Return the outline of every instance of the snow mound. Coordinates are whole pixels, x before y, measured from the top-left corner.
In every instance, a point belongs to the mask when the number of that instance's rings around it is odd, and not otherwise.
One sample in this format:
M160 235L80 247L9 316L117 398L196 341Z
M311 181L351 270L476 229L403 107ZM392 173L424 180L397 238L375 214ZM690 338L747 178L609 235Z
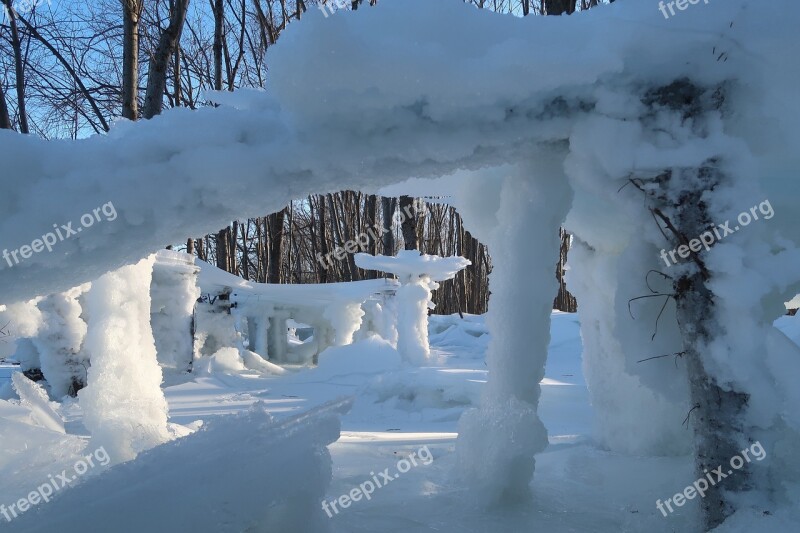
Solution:
M230 347L226 347L218 350L204 362L205 365L203 369L206 374L220 373L235 374L243 372L246 370L244 361L237 348Z
M10 531L33 533L40 532L83 533L87 531L112 531L119 533L205 531L224 532L265 532L319 533L326 530L328 520L320 505L332 476L331 459L326 446L340 438L339 416L351 408L352 399L340 399L283 421L277 421L267 413L263 404L256 404L247 412L240 415L215 419L192 435L165 444L141 454L136 460L111 468L101 475L90 478L48 503L29 511L10 524Z
M32 421L37 425L56 432L64 434L65 430L63 421L60 415L51 407L47 393L42 386L30 380L21 373L13 373L12 378L13 386L20 398L22 406L30 409Z
M399 368L401 364L400 356L395 348L387 341L377 336L373 336L346 346L334 347L329 348L320 354L319 365L313 372L316 377L332 377L338 375L369 374L384 373Z

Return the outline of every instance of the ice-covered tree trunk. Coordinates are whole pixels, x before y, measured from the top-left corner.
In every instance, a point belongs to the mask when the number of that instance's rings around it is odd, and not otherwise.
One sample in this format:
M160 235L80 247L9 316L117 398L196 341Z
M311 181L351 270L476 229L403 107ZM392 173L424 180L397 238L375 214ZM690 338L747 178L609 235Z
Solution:
M718 157L711 157L697 168L670 168L656 177L636 184L652 202L652 211L674 248L684 247L689 250L687 262L677 267L672 280L678 325L683 339L682 359L686 360L692 408L690 413L695 439L695 461L698 479L711 475L715 481L701 500L704 526L708 531L721 524L735 509L735 494L751 488L750 469L747 463L733 475L728 475L730 462L749 442L745 423L749 396L729 382L721 383L711 369L710 345L725 334L726 325L719 321L712 285L713 275L704 262L710 252L689 244L716 227L719 214L713 211L714 191L731 181L724 171L725 165ZM669 109L683 134L689 127L694 135L678 137L686 144L701 144L710 129L708 123L722 100L720 92L712 93L696 86L687 80L682 80L650 92L644 100L655 110L654 116ZM724 476L724 480L711 472L718 468Z
M709 286L711 278L699 255L688 272L675 279L674 285L678 322L683 338L683 357L686 361L690 387L690 395L692 406L691 417L695 435L695 458L698 478L721 466L728 472L729 461L741 451L748 441L744 425L748 395L721 385L708 371L704 362L709 344L724 331L717 320L713 293ZM683 245L705 232L714 224L701 198L705 190L712 190L720 181L719 169L709 166L704 168L680 171L679 176L669 173L664 182L667 188L673 180L682 183L694 181L705 184L702 188L681 191L681 205L674 207L664 206L665 217L672 221L675 246ZM731 494L750 488L748 468L744 468L718 484L711 486L701 502L705 527L709 530L719 525L735 510Z
M79 394L85 425L91 432L95 447L104 446L114 463L124 462L135 458L139 453L170 440L167 425L168 410L165 398L161 389L162 373L157 360L155 345L150 324L150 290L153 261L152 257L102 276L94 282L85 299L89 317L85 348L91 354L92 362L88 375L88 385Z

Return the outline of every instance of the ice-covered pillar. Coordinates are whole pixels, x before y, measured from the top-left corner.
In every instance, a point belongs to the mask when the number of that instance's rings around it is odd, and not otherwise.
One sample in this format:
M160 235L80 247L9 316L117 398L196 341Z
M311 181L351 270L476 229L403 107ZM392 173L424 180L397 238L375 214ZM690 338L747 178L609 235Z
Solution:
M465 412L460 421L457 450L460 475L484 503L527 499L535 465L534 454L543 450L548 444L547 432L537 414L537 410L550 336L550 319L558 285L555 274L560 248L559 230L571 205L571 191L564 177L563 162L567 151L554 144L547 152L538 153L534 164L521 165L476 176L477 181L465 184L457 205L467 224L482 222L494 229L476 227L475 234L488 245L493 261L493 269L490 278L491 296L487 321L492 335L487 354L488 382L480 407ZM499 185L500 194L493 203L492 194Z
M278 363L288 363L288 358L289 347L288 340L288 328L287 324L290 314L287 310L277 309L269 318L268 339L268 344L269 360Z
M94 448L104 446L114 464L134 459L138 453L170 440L167 428L168 408L161 388L162 374L157 358L150 322L151 307L150 288L154 258L152 256L134 265L127 266L103 276L94 282L85 299L89 317L84 347L90 353L92 364L88 373L88 386L79 392L85 427L91 431Z
M270 316L273 311L270 309L269 314L265 311L252 316L248 316L246 320L248 329L249 349L263 357L265 359L269 359L268 333L270 326Z
M323 317L327 319L333 329L333 346L340 346L352 344L355 332L361 327L362 319L365 314L360 302L344 300L339 300L328 305L323 313Z
M441 257L421 254L413 250L402 250L396 257L386 256L371 256L367 254L356 254L355 259L358 266L366 270L376 270L391 273L398 276L401 286L396 293L397 310L398 314L397 325L398 338L396 346L404 361L419 365L424 364L428 359L430 352L428 337L428 310L434 307L431 292L439 287L437 282L451 279L460 271L472 263L463 257Z
M86 324L81 317L82 311L81 304L78 299L91 285L86 284L66 292L47 296L37 304L42 314L42 325L37 334L31 341L39 353L41 369L49 387L50 396L58 400L67 395L76 396L78 391L85 386L89 362L88 354L81 350L87 328Z
M192 368L193 354L193 346L192 323L195 304L200 295L200 290L197 284L197 277L200 269L194 264L194 257L188 254L167 250L161 250L156 254L151 287L151 323L159 362L163 368L178 372L187 372Z

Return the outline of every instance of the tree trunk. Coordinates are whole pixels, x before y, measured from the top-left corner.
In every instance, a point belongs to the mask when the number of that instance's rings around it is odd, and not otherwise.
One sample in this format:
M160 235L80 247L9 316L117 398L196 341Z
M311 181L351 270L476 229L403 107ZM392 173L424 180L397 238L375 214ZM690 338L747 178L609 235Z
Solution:
M281 271L283 251L283 240L285 216L286 209L284 209L276 213L269 215L269 228L270 232L269 236L270 256L268 277L267 282L277 284L281 283Z
M222 91L223 87L222 70L222 57L224 32L224 7L223 0L214 0L214 20L215 24L214 29L213 57L214 63L214 86L216 91Z
M123 60L122 83L122 116L130 120L137 120L138 116L138 64L139 42L139 23L143 4L142 0L122 0L123 10Z
M223 270L228 271L229 257L229 251L228 247L229 241L227 233L227 227L216 234L216 266Z
M7 105L4 89L0 83L0 129L7 129L11 130L12 126L9 115Z
M729 384L721 385L706 367L704 360L708 351L707 347L725 332L718 321L712 285L713 277L705 265L702 252L691 252L687 270L673 280L673 286L677 320L683 343L682 359L686 360L692 409L689 414L694 431L696 473L699 480L721 466L727 475L730 459L739 454L744 443L749 441L744 424L749 397L746 393L731 389ZM655 202L652 212L670 234L671 244L675 246L688 245L691 239L701 235L713 226L714 216L709 211L708 192L722 186L726 179L717 160L711 159L699 168L670 169L653 180L658 187L657 192L646 192ZM692 119L703 136L703 111L715 112L718 104L702 89L684 80L651 92L644 102L658 109L669 108L682 114L685 120ZM705 530L710 530L721 524L736 508L735 504L738 494L752 488L750 464L746 462L742 469L718 484L712 483L701 502Z
M343 247L344 243L341 231L340 220L335 205L333 195L327 195L328 205L330 211L331 223L333 229L334 241L335 247ZM345 261L344 266L346 267L345 274L345 281L353 281L353 275L349 268L349 263Z
M24 64L22 56L22 47L16 20L17 16L13 8L13 4L12 0L3 0L10 25L11 41L14 57L15 66L16 88L18 104L19 124L20 133L29 134L29 128L26 109L25 94L25 85Z
M319 221L320 254L325 262L324 266L321 265L320 276L320 283L327 283L329 278L327 257L329 250L326 232L326 208L324 196L318 197Z
M161 34L158 46L150 60L147 89L145 98L143 114L145 118L149 119L161 113L163 97L166 87L168 65L179 43L185 21L190 0L172 0L170 3L171 9L169 25Z
M417 241L417 234L416 213L414 209L414 198L407 196L400 196L399 206L403 219L401 229L403 236L405 250L419 250L419 244Z
M377 218L377 199L376 195L367 195L365 202L365 218L364 225L366 226L365 231L368 237L368 241L366 253L375 256L377 253L377 242L375 237L380 235L380 230L376 230ZM378 271L365 271L366 279L378 279Z
M561 247L559 263L557 266L556 276L559 283L559 291L554 304L554 308L560 311L573 313L577 311L577 303L575 298L567 289L564 277L566 264L568 259L568 254L570 246L570 235L562 228L560 231Z
M393 227L393 219L396 206L396 200L393 198L383 197L381 201L382 206L383 230L388 230L382 235L383 255L392 256L395 254L395 243Z
M575 0L544 0L544 6L546 15L561 15L565 14L569 15L574 13L576 4Z

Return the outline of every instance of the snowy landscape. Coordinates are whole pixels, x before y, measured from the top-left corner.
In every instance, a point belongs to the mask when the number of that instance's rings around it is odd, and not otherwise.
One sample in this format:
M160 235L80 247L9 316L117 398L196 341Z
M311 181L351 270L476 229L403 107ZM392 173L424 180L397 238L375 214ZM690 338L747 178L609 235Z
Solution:
M180 0L0 0L0 465L0 532L298 533L421 532L794 532L800 530L800 179L800 62L795 57L800 4L787 0Z

